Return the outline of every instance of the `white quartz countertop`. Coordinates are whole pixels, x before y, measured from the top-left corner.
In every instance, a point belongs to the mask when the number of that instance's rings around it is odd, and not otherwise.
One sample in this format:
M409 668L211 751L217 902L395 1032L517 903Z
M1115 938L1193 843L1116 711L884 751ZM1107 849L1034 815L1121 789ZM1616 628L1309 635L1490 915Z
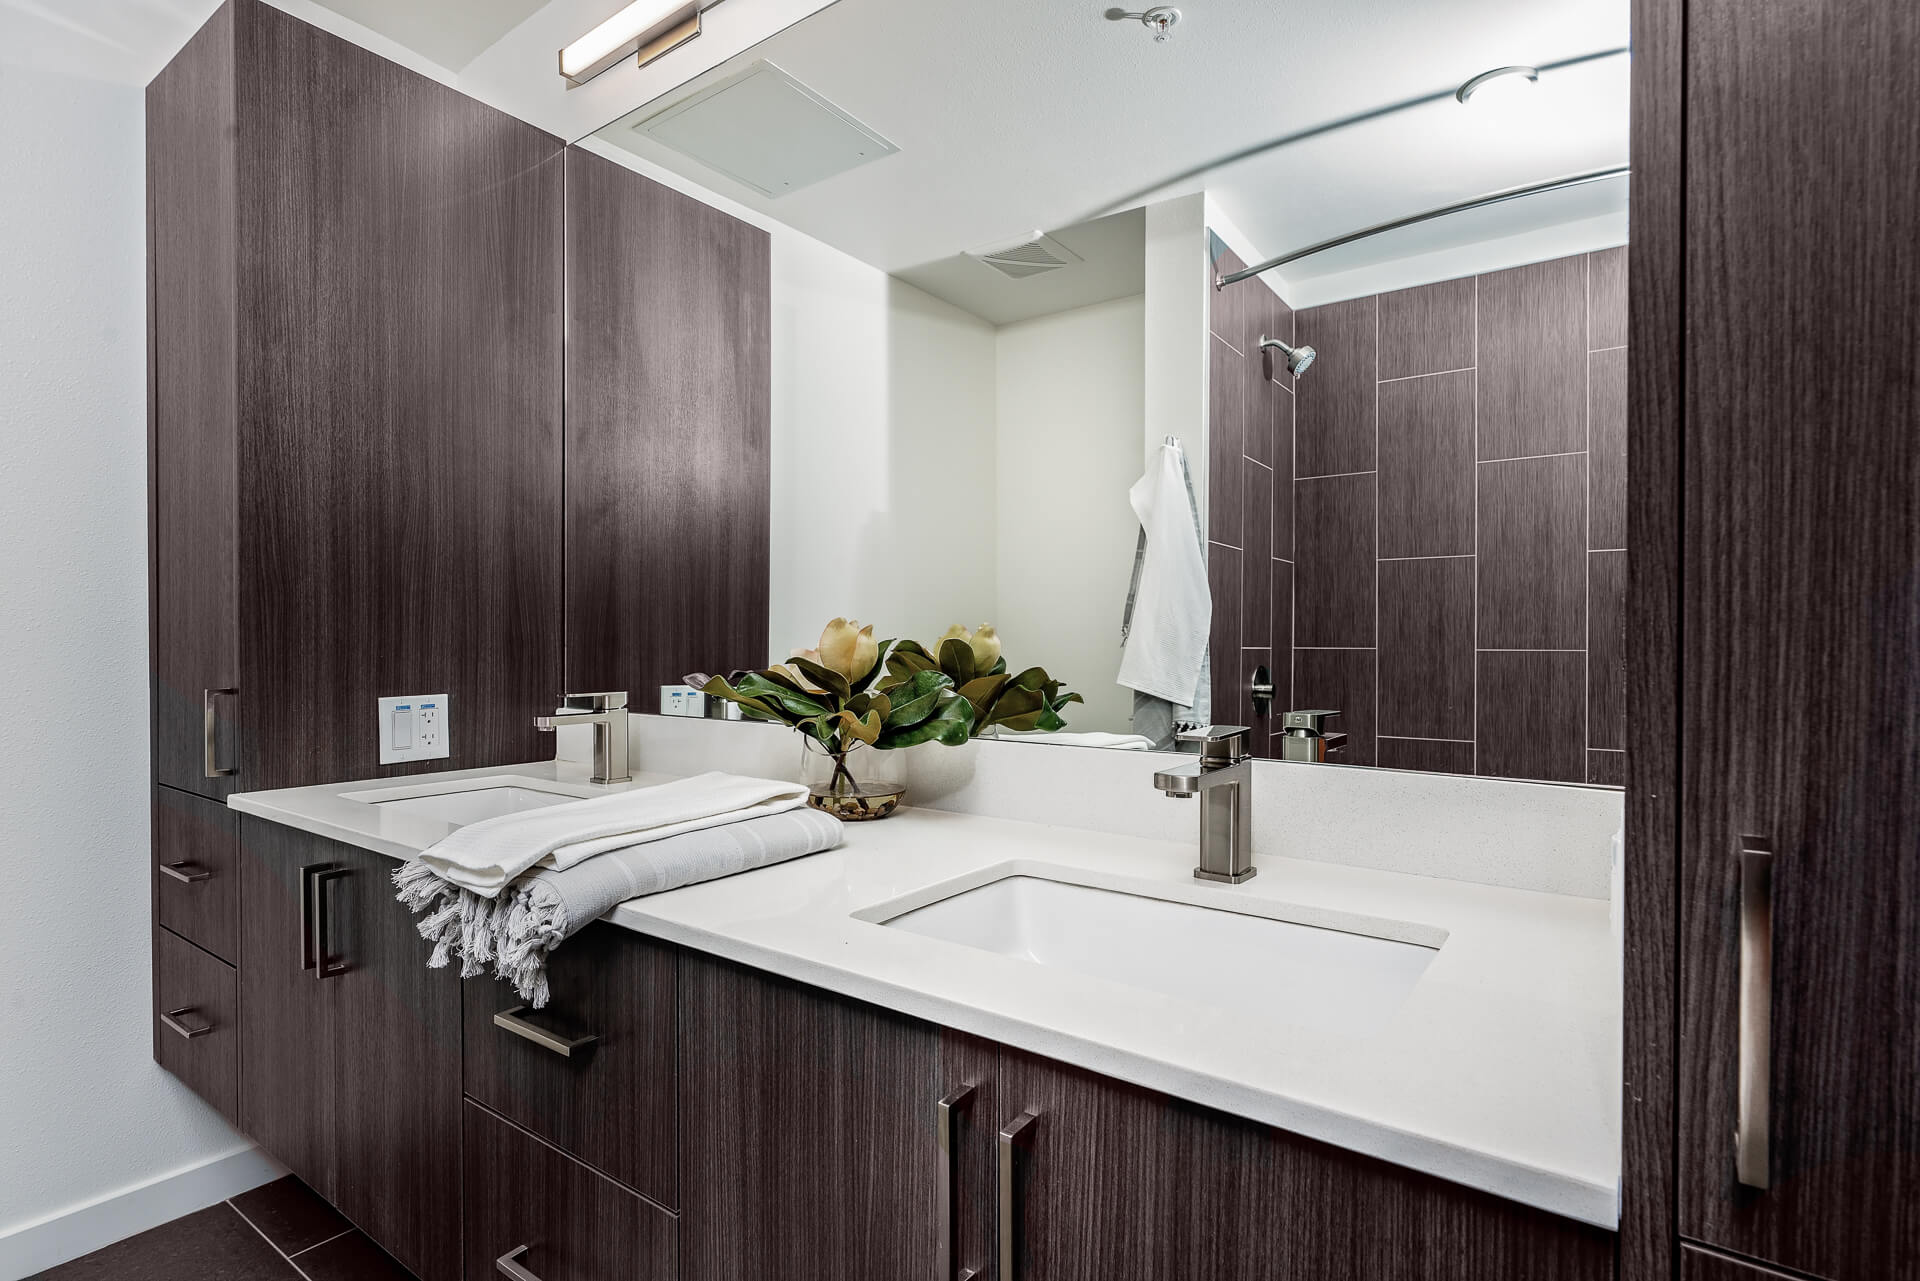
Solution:
M1194 845L906 807L885 821L850 825L839 850L622 904L607 918L624 927L1610 1229L1617 1224L1620 1063L1618 957L1607 901L1453 881L1348 865L1258 856L1259 875L1239 886L1216 886L1193 879ZM1280 976L1223 972L1213 986L1182 999L889 927L856 915L889 915L1005 875L1025 873L1311 924L1374 921L1384 936L1445 941L1386 1025L1353 1035L1259 1016L1264 988ZM581 765L548 763L233 795L233 809L404 859L446 834L447 825L423 816L394 813L349 794L501 778L594 796ZM671 775L639 775L629 787L665 782Z

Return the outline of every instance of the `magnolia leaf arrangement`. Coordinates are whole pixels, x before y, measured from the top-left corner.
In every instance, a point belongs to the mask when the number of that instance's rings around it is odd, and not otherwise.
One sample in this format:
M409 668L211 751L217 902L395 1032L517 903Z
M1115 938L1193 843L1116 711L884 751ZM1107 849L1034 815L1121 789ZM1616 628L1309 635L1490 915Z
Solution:
M816 650L796 650L788 662L741 675L736 682L700 673L688 675L685 682L708 694L742 705L748 718L783 722L806 734L844 766L844 755L860 744L887 751L932 741L955 746L997 725L1017 730L1058 730L1066 724L1059 709L1081 699L1037 666L1010 675L994 628L984 624L973 633L956 624L930 647L911 640L875 641L872 627L837 617L825 627Z

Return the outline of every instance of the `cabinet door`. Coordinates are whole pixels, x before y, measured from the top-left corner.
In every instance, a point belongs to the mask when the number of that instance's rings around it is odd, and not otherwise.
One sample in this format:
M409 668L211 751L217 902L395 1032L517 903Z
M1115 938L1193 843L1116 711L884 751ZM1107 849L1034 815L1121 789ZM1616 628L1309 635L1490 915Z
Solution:
M1826 0L1811 24L1804 9L1734 0L1694 0L1688 7L1687 324L1680 1056L1680 1218L1684 1236L1833 1280L1920 1278L1920 948L1920 505L1920 386L1913 374L1920 279L1920 135L1913 127L1913 68L1920 59L1920 5L1873 0ZM1740 846L1751 835L1771 844L1770 896L1751 880L1753 912L1740 911ZM1743 1057L1749 1082L1745 1182L1735 1171ZM1741 1055L1743 915L1747 928L1750 1053ZM1758 965L1771 898L1770 982Z
M730 1281L745 1277L777 1277L784 1281L934 1281L942 1228L952 1227L971 1266L980 1267L986 1243L979 1220L951 1223L954 1206L977 1205L983 1189L961 1190L943 1203L938 1104L954 1087L988 1080L985 1060L954 1054L943 1067L942 1033L926 1024L688 952L680 958L679 1043L682 1119L683 1275L686 1281ZM963 1178L984 1179L984 1125ZM991 1100L982 1097L961 1119L986 1119Z
M492 1109L669 1208L680 1204L675 1183L675 1139L678 1111L674 1074L675 956L671 947L600 921L567 941L548 961L550 1001L541 1011L528 1010L510 985L484 976L463 983L466 1093Z
M1001 1051L1002 1126L1032 1115L1012 1146L1001 1228L1011 1233L1012 1266L998 1281L1107 1281L1121 1277L1173 1281L1495 1281L1610 1281L1613 1263L1612 1233L1012 1050Z
M465 1277L470 1281L492 1281L502 1274L502 1263L517 1265L542 1281L678 1281L676 1254L677 1223L673 1215L470 1101L465 1106Z
M152 788L152 841L155 917L159 924L232 965L238 956L238 813L215 801L157 785Z
M420 937L410 914L395 900L392 873L398 863L380 854L315 839L342 873L316 893L317 955L336 974L317 982L337 990L332 1062L336 1163L333 1201L340 1211L423 1281L449 1281L459 1273L460 1214L461 1052L460 986L456 968L428 969L429 945Z
M233 968L161 927L154 930L154 1059L232 1122L237 1121L238 1047L236 978Z
M1688 1246L1681 1251L1680 1281L1798 1281L1788 1274L1746 1261L1711 1253Z
M332 1199L335 1189L333 1032L338 1004L338 984L317 979L311 960L311 906L309 888L314 869L337 862L331 844L261 819L242 815L240 843L240 1125L247 1134L324 1197Z

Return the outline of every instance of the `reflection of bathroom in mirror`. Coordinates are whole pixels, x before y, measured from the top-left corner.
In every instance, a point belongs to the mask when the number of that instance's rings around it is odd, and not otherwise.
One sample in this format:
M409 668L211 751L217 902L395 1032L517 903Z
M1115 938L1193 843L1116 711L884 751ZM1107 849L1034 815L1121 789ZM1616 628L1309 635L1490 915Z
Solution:
M1089 6L988 4L969 11L840 0L610 123L579 145L751 220L772 234L772 658L811 644L828 617L856 616L886 635L931 641L952 624L995 623L1011 662L1041 665L1084 697L1053 742L1164 748L1183 724L1252 725L1256 755L1283 756L1285 713L1321 710L1332 763L1616 785L1622 780L1628 90L1625 3L1516 0L1390 6L1369 29L1336 9L1309 14L1244 3L1188 7L1167 34Z

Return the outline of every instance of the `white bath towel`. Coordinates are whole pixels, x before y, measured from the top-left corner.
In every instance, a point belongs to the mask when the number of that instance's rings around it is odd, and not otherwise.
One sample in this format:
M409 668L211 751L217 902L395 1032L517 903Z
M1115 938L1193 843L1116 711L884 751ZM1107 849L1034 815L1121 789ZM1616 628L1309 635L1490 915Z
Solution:
M1119 684L1184 707L1192 702L1207 648L1211 622L1211 600L1205 559L1195 532L1195 520L1176 447L1166 445L1128 495L1146 536L1146 549L1117 679Z
M996 739L1041 742L1054 745L1078 746L1122 750L1152 750L1153 741L1142 735L1116 732L1094 731L1014 731L999 727L995 734Z
M504 815L458 828L421 854L418 861L447 882L492 898L518 876L537 866L565 869L595 855L688 832L789 810L804 805L807 793L804 785L712 772L656 786Z

